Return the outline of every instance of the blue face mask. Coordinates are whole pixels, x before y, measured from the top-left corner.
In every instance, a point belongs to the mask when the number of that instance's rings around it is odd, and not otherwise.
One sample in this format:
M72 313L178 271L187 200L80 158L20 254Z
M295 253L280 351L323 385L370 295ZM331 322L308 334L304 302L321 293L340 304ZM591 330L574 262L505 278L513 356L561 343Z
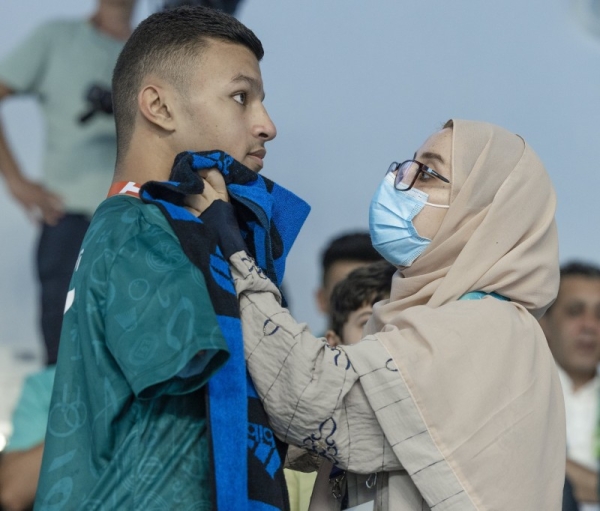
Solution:
M419 236L413 224L413 220L427 203L428 195L414 188L407 191L399 191L394 186L394 178L393 174L387 174L371 201L369 219L371 237L374 248L389 262L397 266L409 267L423 252L432 240Z

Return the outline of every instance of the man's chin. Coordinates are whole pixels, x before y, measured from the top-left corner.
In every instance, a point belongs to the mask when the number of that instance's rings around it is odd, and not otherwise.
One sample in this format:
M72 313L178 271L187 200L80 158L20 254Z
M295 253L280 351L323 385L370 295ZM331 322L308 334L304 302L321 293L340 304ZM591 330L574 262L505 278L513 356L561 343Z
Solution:
M262 170L263 166L263 160L260 158L250 155L244 159L244 165L246 166L253 171L257 173L258 173Z

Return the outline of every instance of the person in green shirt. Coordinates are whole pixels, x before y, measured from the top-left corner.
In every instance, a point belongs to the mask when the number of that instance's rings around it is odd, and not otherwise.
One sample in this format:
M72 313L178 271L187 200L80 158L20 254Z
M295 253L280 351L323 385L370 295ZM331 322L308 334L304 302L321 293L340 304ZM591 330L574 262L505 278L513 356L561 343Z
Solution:
M263 52L261 43L252 32L234 18L215 10L197 7L175 9L154 14L136 28L119 57L113 76L113 98L117 131L117 161L110 197L98 207L84 240L69 288L35 510L81 509L151 509L206 510L214 508L207 428L205 384L224 364L229 354L200 270L189 261L167 220L156 205L144 203L138 197L139 186L149 181L167 181L175 156L183 151L223 150L256 173L262 169L266 143L274 138L277 132L264 106L264 90L259 65Z

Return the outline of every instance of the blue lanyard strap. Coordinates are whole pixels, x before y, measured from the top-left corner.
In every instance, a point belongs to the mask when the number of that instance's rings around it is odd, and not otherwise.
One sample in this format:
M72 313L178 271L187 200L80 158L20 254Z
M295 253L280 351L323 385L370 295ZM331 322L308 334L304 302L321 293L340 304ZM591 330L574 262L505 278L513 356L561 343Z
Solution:
M506 297L494 292L488 293L481 291L473 291L465 294L458 299L461 300L478 300L483 298L487 296L491 296L497 299L505 301L510 301L510 299Z

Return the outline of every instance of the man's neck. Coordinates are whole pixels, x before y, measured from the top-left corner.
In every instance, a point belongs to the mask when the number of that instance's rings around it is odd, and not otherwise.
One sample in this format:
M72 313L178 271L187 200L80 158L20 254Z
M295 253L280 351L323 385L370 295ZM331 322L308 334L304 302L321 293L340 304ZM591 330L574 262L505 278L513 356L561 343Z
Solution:
M101 1L96 12L91 18L91 22L97 30L115 39L124 41L128 39L132 31L131 24L131 20L134 7L134 2L103 2Z
M590 374L589 373L585 374L576 374L572 373L567 373L572 384L572 388L573 392L576 392L592 381L596 377L596 373Z
M157 144L153 147L148 146L147 140L140 141L140 137L137 137L132 140L128 149L124 157L117 163L113 182L127 181L131 181L142 185L149 181L165 181L169 179L174 159L174 155L168 149ZM156 142L150 138L149 144Z

